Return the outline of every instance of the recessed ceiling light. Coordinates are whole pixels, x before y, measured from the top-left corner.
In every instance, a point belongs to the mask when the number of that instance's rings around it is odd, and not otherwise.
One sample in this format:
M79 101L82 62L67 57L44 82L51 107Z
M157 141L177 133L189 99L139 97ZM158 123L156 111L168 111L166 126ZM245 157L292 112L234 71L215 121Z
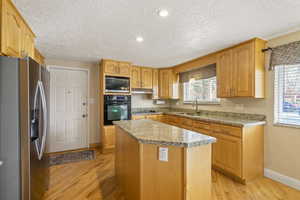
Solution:
M143 42L144 41L143 37L139 36L137 38L136 36L136 41L139 42Z
M158 15L161 17L166 17L170 14L169 13L166 9L159 9L158 11Z

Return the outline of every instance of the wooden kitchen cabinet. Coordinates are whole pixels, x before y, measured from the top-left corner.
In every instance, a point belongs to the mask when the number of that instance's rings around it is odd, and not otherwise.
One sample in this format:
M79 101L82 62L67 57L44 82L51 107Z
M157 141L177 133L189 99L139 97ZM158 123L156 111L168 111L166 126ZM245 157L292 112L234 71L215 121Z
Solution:
M43 55L39 52L39 50L35 48L34 52L35 50L34 55L34 60L40 64L44 64L45 63L44 59L45 59Z
M140 88L141 86L141 68L137 66L133 66L131 69L131 87L134 88Z
M141 88L146 89L152 89L152 80L153 82L152 77L153 77L152 68L148 68L142 67L141 70Z
M152 85L153 91L152 95L152 99L159 99L159 70L157 69L153 69L153 74L152 81L153 79Z
M131 63L127 62L122 62L111 60L105 59L101 61L103 61L104 73L109 75L124 76L129 77L131 72Z
M146 119L146 115L133 115L132 118L132 120L135 120Z
M26 25L24 25L22 31L22 45L21 56L28 56L34 59L35 57L35 45L34 43L35 37L31 32Z
M222 173L229 176L242 183L245 183L263 175L264 165L264 138L263 131L264 127L262 125L245 127L240 127L196 120L181 116L171 115L164 115L159 118L159 121L172 125L215 137L218 141L212 145L212 167Z
M35 36L21 15L11 1L12 0L2 0L0 8L1 10L1 17L2 21L1 24L1 54L14 57L22 57L27 56L34 57L34 44Z
M103 126L102 133L102 146L103 144L102 149L103 153L109 152L114 150L113 149L115 148L115 126L113 125L109 126Z
M131 72L131 63L127 62L119 62L118 70L119 74L119 75L130 76Z
M224 50L220 52L217 56L217 94L219 98L238 97L245 97L264 98L265 94L265 87L264 83L265 77L264 54L261 49L265 48L266 41L256 38L255 39L248 41L236 46Z
M135 66L131 68L131 81L132 85L131 86L132 88L145 89L152 89L152 68L142 67Z
M223 52L218 55L217 68L217 96L220 98L224 98L231 97L232 93L233 83L233 77L232 77L234 72L233 69L233 67L231 67L233 61L232 56L232 50L228 50Z
M162 99L178 99L179 97L179 74L177 74L171 69L160 69L159 72L159 98Z
M232 136L228 136L223 134L216 134L212 133L211 136L215 137L217 140L217 142L213 144L213 154L212 158L214 166L222 169L238 177L242 177L242 157L241 153L242 149L241 139Z

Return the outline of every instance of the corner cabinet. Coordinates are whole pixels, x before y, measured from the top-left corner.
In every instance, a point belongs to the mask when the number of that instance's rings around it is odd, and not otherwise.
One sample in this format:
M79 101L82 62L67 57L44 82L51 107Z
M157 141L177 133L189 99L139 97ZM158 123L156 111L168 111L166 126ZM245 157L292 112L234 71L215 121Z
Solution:
M0 0L1 6L0 5L1 12L1 54L14 57L20 57L29 56L34 58L34 44L35 36L34 34L11 1L12 0Z
M264 98L265 94L265 59L264 54L261 50L265 48L266 41L256 38L246 42L220 52L217 56L217 95L219 98L242 97Z
M160 69L159 72L159 98L162 99L178 99L179 97L179 74L174 72L172 69Z

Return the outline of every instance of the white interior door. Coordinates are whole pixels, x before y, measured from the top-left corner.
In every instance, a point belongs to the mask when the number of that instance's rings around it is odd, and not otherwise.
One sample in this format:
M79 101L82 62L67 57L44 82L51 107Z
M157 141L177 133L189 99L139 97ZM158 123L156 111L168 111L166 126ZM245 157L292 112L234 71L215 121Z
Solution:
M55 69L50 70L50 130L48 142L48 152L55 152L78 149L88 147L88 98L88 75L87 71L79 70Z

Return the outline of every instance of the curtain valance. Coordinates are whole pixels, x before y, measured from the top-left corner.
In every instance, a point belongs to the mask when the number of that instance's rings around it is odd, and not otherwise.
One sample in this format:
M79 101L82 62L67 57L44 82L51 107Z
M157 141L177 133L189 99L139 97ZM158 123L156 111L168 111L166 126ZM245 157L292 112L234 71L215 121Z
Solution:
M283 45L273 48L272 47L270 66L270 70L272 70L275 66L286 65L291 65L300 64L300 41L296 41L298 42L294 42L287 44Z

